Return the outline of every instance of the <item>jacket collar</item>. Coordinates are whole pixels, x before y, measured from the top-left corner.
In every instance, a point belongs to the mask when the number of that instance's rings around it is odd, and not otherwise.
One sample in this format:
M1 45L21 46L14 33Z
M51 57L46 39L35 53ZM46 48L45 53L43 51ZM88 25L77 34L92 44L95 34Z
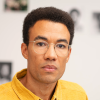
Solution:
M12 86L12 88L20 100L43 100L41 98L37 96L26 88L26 86L25 88L19 80L21 78L25 76L27 72L27 69L23 69L23 70L19 72L14 76L11 84ZM62 100L62 92L60 84L60 81L58 81L57 84L54 94L51 100Z

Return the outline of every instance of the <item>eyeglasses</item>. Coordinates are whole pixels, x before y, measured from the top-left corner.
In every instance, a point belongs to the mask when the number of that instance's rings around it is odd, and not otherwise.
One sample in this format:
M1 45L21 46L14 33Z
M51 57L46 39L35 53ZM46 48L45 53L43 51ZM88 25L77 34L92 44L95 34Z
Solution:
M49 45L46 41L41 40L37 40L35 41L30 41L28 42L33 42L33 50L38 54L45 54L46 53L48 49L50 44ZM54 48L57 55L63 57L68 55L68 51L71 47L71 45L69 45L66 43L60 42L62 43L53 44L52 42L51 44L54 45Z

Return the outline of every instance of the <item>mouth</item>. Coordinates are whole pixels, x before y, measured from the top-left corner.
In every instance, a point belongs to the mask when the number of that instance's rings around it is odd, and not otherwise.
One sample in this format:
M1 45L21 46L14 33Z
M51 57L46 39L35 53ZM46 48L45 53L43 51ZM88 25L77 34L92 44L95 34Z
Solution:
M42 69L47 72L53 72L58 69L57 68L57 67L53 65L45 65L47 66L43 66Z

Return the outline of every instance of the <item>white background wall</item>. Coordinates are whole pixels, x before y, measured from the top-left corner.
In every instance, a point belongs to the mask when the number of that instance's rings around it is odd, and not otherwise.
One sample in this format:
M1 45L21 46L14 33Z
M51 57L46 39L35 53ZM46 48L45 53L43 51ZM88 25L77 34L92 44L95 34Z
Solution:
M80 9L81 9L82 15L81 20L83 24L84 30L81 32L75 32L75 35L72 47L72 53L69 61L66 65L66 70L62 78L63 79L69 81L71 81L77 83L82 86L85 90L88 96L89 100L100 100L100 33L93 32L92 24L93 26L92 17L92 12L95 11L99 11L100 13L100 1L94 0L70 0L29 0L29 7L28 12L5 12L4 10L3 3L4 5L4 0L0 0L0 61L11 61L13 64L13 69L12 76L13 78L14 74L22 69L27 67L27 62L22 56L21 52L22 34L22 26L24 18L27 14L29 12L33 9L38 8L36 7L53 6L67 11L72 7L76 7Z

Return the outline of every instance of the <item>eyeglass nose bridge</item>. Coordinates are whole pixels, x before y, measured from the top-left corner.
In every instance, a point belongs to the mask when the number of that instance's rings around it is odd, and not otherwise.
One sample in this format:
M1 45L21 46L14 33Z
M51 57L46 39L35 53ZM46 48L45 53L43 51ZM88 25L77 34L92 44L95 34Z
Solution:
M55 48L55 44L54 43L50 43L49 45L48 43L48 47L46 52L45 53L47 52L50 46L50 45L54 45L54 50L57 56L57 54Z
M55 48L55 44L54 43L50 43L49 45L48 43L48 50L50 45L54 45L54 50Z

